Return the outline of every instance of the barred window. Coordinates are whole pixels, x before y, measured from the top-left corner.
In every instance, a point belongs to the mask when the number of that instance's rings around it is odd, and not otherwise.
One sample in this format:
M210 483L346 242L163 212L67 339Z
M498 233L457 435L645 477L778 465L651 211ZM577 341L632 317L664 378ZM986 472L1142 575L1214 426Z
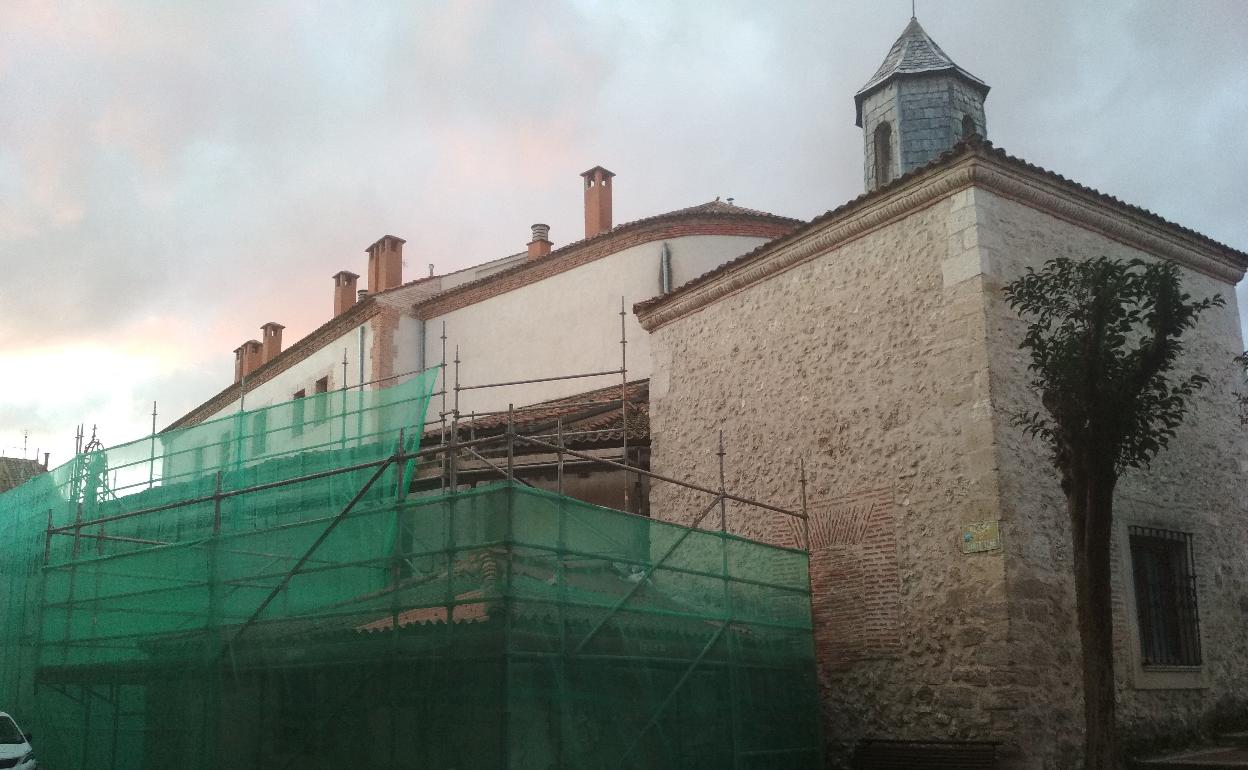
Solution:
M1147 527L1130 526L1129 533L1132 567L1139 627L1141 653L1143 666L1196 666L1201 664L1198 609L1191 533L1187 533Z

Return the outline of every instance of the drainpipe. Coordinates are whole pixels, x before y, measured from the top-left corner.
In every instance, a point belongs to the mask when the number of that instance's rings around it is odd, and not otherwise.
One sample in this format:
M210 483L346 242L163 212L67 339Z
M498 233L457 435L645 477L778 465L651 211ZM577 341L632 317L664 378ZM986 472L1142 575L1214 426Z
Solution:
M671 251L668 243L664 242L661 247L660 256L660 294L666 294L672 292L672 272Z
M423 319L417 319L418 358L416 369L422 371L426 368L426 321Z

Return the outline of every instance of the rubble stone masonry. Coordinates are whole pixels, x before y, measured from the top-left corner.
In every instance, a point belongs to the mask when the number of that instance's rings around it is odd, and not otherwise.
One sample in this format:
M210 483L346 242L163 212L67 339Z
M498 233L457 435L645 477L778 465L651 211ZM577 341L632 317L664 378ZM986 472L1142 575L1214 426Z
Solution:
M713 486L716 480L715 432L725 430L728 487L748 495L799 505L797 460L806 458L809 485L816 636L829 739L847 743L866 735L912 738L948 737L1009 739L1018 726L1013 686L1000 671L1010 660L1002 552L962 555L958 542L962 523L995 517L997 502L982 289L978 276L946 286L944 271L954 227L974 227L951 216L955 201L945 198L654 331L655 372L651 379L652 465L659 473L677 473ZM730 529L761 539L795 542L776 516L731 509ZM652 492L652 513L677 518L700 507L664 484Z
M717 487L716 432L725 431L727 487L742 494L799 507L798 460L804 457L809 477L811 579L827 730L833 752L861 737L994 739L1003 742L1009 768L1063 768L1075 763L1081 739L1082 705L1068 524L1056 475L1042 446L1010 423L1017 410L1040 408L1027 386L1026 357L1018 348L1024 326L1004 303L1000 287L1024 269L1059 255L1152 258L1146 253L1077 223L971 184L944 195L915 197L905 206L869 202L776 248L795 250L839 227L850 236L682 314L652 325L652 468ZM1233 400L1239 317L1228 281L1184 268L1185 287L1194 297L1220 293L1228 302L1187 335L1183 367L1200 367L1213 381L1198 397L1178 437L1147 473L1127 473L1118 491L1114 622L1122 725L1130 735L1191 728L1248 691L1248 528L1240 480L1246 447ZM1205 661L1197 671L1144 671L1137 660L1126 530L1130 523L1193 532ZM727 519L732 532L795 546L803 533L780 518L732 506ZM669 485L657 485L651 495L652 515L686 521L706 505ZM969 523L1000 522L1001 548L964 554L961 539ZM856 217L872 224L856 228L842 221Z

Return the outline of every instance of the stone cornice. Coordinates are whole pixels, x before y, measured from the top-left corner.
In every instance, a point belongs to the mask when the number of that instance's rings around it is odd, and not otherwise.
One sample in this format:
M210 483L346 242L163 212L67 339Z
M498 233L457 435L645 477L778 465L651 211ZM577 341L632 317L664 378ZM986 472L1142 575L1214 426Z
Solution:
M641 325L649 332L776 274L803 263L946 198L972 185L1096 232L1123 243L1234 285L1242 278L1248 265L1248 256L1163 219L988 148L971 147L900 181L895 187L865 196L814 220L791 235L763 246L757 251L675 293L635 306Z
M1109 203L1096 194L1046 179L1030 170L1022 170L983 159L976 162L973 168L974 185L1074 224L1100 233L1112 239L1234 285L1243 278L1248 255L1212 243L1153 215L1147 214L1119 202Z
M861 205L850 204L847 209L819 224L817 219L803 231L765 246L741 264L722 273L705 282L637 308L640 323L648 332L778 273L814 258L969 186L972 178L968 163L964 163L938 175L917 178L893 191L891 195L861 200Z

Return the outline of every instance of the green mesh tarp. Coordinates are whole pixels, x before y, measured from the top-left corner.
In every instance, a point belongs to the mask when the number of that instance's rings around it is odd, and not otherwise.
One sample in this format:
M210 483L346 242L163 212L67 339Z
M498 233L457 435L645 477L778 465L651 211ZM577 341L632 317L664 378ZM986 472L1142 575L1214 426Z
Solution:
M415 450L432 382L420 379L385 390L329 394L235 416L84 456L0 498L0 621L0 704L33 732L41 766L52 768L627 768L819 767L821 758L806 554L629 515L507 482L456 493L412 493L413 464L379 466L400 444Z

